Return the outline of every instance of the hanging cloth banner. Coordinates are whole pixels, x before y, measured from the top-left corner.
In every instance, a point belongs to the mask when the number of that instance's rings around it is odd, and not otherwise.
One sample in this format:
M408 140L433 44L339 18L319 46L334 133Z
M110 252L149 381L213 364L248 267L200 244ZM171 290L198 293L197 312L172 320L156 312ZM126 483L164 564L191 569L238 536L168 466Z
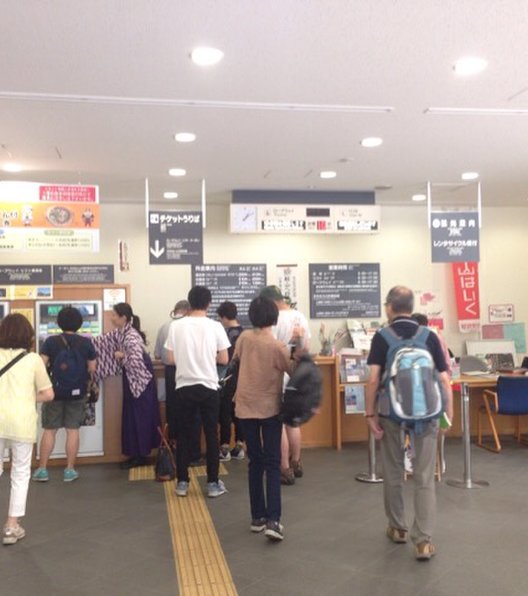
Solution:
M461 263L452 263L452 269L459 324L459 332L464 333L479 331L480 327L479 283L478 268L478 263L474 262L465 262Z

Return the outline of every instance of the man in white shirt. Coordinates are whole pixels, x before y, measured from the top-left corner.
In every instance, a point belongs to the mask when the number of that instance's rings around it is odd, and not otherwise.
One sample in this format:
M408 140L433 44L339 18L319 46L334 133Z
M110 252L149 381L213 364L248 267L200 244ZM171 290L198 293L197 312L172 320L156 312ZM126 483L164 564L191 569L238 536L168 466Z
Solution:
M309 341L311 336L307 319L300 311L291 308L277 286L267 286L260 291L260 296L273 300L277 305L279 312L277 325L273 329L273 333L276 338L292 348L298 342L304 350L309 350ZM283 425L281 452L281 483L287 485L294 485L295 479L303 476L303 470L301 460L301 429ZM288 375L285 375L284 388L289 379Z
M219 409L218 377L216 364L226 365L228 361L228 350L230 343L226 333L221 324L208 318L207 311L211 302L211 294L207 287L201 286L193 286L188 295L191 310L188 316L175 321L170 326L166 344L168 360L176 365L176 398L179 402L179 409L182 413L182 425L178 425L177 448L177 472L178 480L176 490L178 496L187 496L189 485L189 450L190 434L197 412L200 412L206 442L207 476L207 489L209 497L216 497L226 492L225 484L218 478L219 460L219 448L217 432Z

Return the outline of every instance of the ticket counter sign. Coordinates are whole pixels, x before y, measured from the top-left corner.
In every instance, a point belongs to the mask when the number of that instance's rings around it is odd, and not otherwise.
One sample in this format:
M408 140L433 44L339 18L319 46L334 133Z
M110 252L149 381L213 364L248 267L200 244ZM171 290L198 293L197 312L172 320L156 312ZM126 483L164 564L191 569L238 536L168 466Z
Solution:
M149 261L151 265L189 264L198 265L203 263L203 239L202 216L201 212L181 211L149 211Z
M77 185L54 185L25 182L0 182L0 252L14 251L55 250L98 252L99 248L99 235L100 221L98 187Z

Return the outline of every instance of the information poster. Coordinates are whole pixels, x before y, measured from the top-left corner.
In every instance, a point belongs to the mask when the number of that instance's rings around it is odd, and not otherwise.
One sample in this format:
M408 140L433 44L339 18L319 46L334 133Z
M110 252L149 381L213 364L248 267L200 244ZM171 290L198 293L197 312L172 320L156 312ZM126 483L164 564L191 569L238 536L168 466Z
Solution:
M216 318L216 308L224 301L231 301L237 305L238 319L243 327L251 327L247 313L251 302L259 293L262 288L266 286L266 264L209 264L207 265L197 265L192 268L192 285L203 285L210 289L212 296L212 303L209 310L209 316Z
M282 295L290 301L290 305L295 306L298 302L298 269L297 265L276 265L277 280L277 284L281 291Z
M309 264L310 292L310 318L379 318L381 314L380 265L376 263L367 264Z
M432 263L463 262L476 262L480 261L478 212L432 212L431 217L431 233Z
M27 182L1 181L0 186L0 252L11 251L39 251L43 250L90 251L95 252L99 250L99 236L100 220L98 187L82 185L52 185Z

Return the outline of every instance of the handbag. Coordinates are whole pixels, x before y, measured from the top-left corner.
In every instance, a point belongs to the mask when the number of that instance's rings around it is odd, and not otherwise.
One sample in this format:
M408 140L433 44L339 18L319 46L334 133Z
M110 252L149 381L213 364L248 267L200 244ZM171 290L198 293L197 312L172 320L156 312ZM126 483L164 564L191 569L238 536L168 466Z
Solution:
M159 426L158 429L161 439L156 457L155 466L155 481L162 482L173 480L176 478L176 472L177 470L173 450L167 440L166 435L168 425L165 425L163 431Z

